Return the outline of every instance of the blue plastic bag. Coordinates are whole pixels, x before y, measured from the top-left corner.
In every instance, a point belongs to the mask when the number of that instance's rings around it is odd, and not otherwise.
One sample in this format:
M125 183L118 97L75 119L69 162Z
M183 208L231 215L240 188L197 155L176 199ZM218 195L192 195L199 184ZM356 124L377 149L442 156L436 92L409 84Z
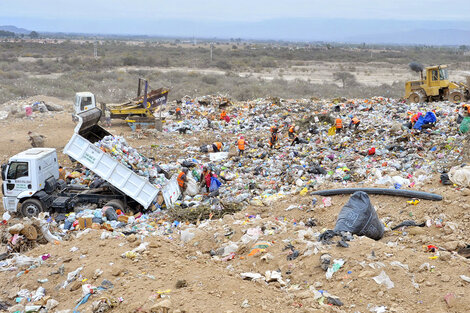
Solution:
M425 116L420 116L418 120L415 124L413 128L414 129L422 130L421 129L424 124L431 124L436 122L438 120L433 112L427 112Z
M211 192L218 190L221 185L221 182L215 177L211 177L211 183L209 189L210 193Z

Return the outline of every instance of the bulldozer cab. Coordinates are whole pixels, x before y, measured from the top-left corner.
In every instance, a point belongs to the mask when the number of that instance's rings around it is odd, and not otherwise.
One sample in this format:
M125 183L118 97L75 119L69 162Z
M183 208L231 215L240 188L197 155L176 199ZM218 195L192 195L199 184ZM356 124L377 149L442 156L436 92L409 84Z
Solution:
M407 81L405 84L405 96L409 103L419 103L431 101L443 101L447 100L456 103L470 100L470 87L463 83L459 82L453 82L449 81L447 65L432 66L424 68L422 65L413 62L409 64L412 70L421 74L421 80ZM423 70L425 75L423 78Z
M449 83L448 78L448 73L447 66L441 65L443 66L439 66L427 67L426 70L426 81L428 86L431 87L448 87Z

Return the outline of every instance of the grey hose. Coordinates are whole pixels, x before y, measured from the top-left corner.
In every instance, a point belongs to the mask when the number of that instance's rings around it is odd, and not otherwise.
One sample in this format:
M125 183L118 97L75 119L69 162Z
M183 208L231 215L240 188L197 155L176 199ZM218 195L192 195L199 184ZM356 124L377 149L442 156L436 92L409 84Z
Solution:
M358 191L362 191L368 194L386 195L393 196L398 196L410 198L417 198L425 200L441 201L443 199L441 195L430 193L418 191L397 189L377 188L348 188L344 189L334 189L317 191L312 193L314 195L329 196L347 194L352 194Z

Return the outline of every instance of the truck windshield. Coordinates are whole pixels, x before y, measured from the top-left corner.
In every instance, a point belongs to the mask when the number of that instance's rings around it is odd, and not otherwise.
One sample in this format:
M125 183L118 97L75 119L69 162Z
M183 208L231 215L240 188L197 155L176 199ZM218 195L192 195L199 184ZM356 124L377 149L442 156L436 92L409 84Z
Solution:
M28 169L28 163L26 162L12 162L9 167L7 175L7 179L16 179L29 176Z
M448 78L448 73L447 68L442 69L442 67L439 71L440 80L447 80Z
M92 102L92 98L90 97L84 97L83 99L82 97L81 105L80 109L83 110L85 109L85 106L89 106Z

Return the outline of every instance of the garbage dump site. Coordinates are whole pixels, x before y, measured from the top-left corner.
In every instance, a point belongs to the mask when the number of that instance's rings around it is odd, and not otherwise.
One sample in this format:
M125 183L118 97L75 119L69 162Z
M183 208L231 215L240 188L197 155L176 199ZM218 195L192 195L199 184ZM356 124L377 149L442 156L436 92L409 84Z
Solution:
M381 97L366 99L279 99L263 98L240 102L230 101L224 97L206 96L169 103L162 112L162 131L143 129L132 130L123 122L107 127L109 134L92 143L95 148L150 183L157 191L148 207L104 174L96 173L62 152L71 150L67 144L74 127L68 113L58 111L54 116L45 116L39 111L29 112L26 116L6 115L0 123L4 129L10 123L29 123L38 132L66 118L71 125L55 137L47 134L44 145L57 148L61 179L66 185L96 190L111 187L128 193L130 203L134 200L139 203L132 207L117 201L76 202L71 211L47 210L29 218L4 209L0 234L0 277L3 287L0 296L0 311L11 312L363 312L466 312L470 306L469 288L470 284L470 201L470 118L461 103L441 102L419 104ZM4 150L4 163L18 151ZM166 192L169 184L181 186L171 195Z

